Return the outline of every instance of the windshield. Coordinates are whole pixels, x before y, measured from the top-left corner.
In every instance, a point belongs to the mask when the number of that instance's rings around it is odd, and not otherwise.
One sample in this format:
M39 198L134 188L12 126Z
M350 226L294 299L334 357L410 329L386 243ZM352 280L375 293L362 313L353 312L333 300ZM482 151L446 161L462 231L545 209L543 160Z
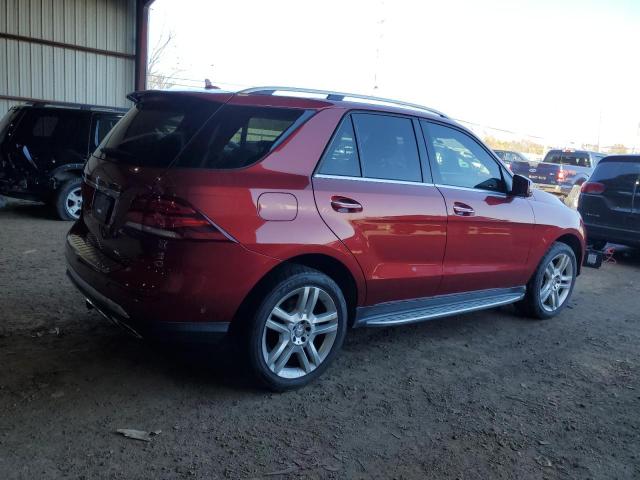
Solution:
M549 151L545 157L544 162L547 163L551 163L582 167L591 167L591 161L588 153L584 152L573 152L553 151Z
M8 130L9 125L16 116L18 110L12 107L0 120L0 142L2 142Z
M95 155L101 158L107 157L112 161L142 166L167 167L171 162L205 123L210 116L220 107L221 103L180 96L174 98L156 98L144 99L133 107L116 125L97 150Z

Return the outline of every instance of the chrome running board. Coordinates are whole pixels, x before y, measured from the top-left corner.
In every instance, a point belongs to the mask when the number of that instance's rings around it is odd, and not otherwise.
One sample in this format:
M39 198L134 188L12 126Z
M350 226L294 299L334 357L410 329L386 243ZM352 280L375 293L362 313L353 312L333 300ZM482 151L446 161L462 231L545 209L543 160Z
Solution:
M378 327L383 327L409 324L492 308L517 302L523 298L526 291L526 286L513 288L493 289L466 293L436 296L422 299L415 299L385 303L367 307L358 307L355 326Z

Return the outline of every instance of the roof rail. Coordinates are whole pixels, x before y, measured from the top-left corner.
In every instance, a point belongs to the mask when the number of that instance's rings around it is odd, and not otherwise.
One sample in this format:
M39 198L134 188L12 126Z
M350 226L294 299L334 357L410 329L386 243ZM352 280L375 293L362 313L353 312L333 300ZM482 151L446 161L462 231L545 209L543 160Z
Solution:
M272 95L278 92L290 92L311 94L318 95L324 95L326 100L337 101L351 101L351 99L378 103L408 108L423 111L437 115L444 118L449 118L444 113L432 108L416 104L385 98L355 94L313 89L289 87L271 86L254 87L238 91L239 94L249 94Z

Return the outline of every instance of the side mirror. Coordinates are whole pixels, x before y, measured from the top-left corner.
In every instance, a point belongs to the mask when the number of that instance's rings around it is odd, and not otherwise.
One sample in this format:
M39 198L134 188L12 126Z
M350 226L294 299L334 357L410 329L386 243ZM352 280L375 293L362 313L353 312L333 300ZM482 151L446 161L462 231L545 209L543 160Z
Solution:
M514 196L526 197L530 197L532 194L532 182L527 178L518 174L514 174L512 180L512 187L509 193Z

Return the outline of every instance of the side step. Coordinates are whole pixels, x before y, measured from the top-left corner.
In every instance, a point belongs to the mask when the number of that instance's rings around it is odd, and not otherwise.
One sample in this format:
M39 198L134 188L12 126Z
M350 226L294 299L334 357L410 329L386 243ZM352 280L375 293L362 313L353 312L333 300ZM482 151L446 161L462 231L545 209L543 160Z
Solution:
M417 299L393 302L358 308L355 326L382 327L401 325L419 322L491 308L516 302L522 299L526 292L526 286L512 288L484 290L475 292L438 296L421 299Z

